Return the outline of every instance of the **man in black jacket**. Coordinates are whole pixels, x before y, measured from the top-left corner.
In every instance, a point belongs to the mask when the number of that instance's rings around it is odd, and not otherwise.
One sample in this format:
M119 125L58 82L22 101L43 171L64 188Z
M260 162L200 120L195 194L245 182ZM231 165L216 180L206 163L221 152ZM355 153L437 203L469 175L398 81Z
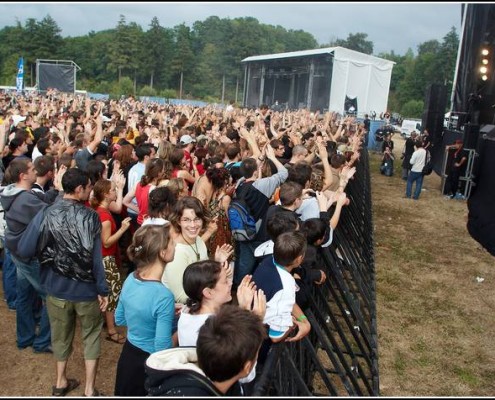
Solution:
M21 257L30 258L36 254L40 262L40 282L47 295L47 307L52 333L52 347L56 362L57 381L52 390L52 396L64 396L79 386L79 382L66 376L68 358L72 352L77 316L79 317L82 332L86 373L84 396L98 396L99 392L94 387L101 348L100 336L103 325L103 319L101 313L105 311L108 304L108 291L102 257L101 224L97 213L83 204L88 199L92 186L87 173L77 168L71 168L62 176L63 199L39 212L23 233L18 245L18 252Z

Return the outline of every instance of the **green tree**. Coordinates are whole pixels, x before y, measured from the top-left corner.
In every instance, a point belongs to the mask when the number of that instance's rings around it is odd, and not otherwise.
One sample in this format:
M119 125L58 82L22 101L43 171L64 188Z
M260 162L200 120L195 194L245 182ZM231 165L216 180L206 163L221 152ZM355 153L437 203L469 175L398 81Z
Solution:
M219 48L211 43L207 43L198 60L199 60L194 74L199 77L193 86L195 95L202 98L208 95L213 95L217 97L221 97L221 84L223 69L218 64L218 59L221 58L219 52Z
M160 96L168 99L171 98L178 98L176 90L172 89L165 89L160 92Z
M409 118L422 118L422 116L424 108L424 102L421 100L409 100L402 106L401 113L404 117Z
M134 83L132 79L126 76L122 76L120 80L114 83L111 88L111 93L115 96L119 96L123 95L126 96L135 95L134 87Z
M157 93L155 89L154 89L150 86L145 85L140 89L139 94L141 96L156 96Z
M154 16L150 24L150 28L144 35L144 47L146 51L144 55L144 61L142 71L148 75L149 75L149 84L152 89L155 85L162 86L167 83L170 76L170 63L173 53L173 36L171 32L160 25L157 17Z
M444 84L447 85L447 93L451 93L454 79L457 56L457 53L459 45L459 37L454 26L451 29L443 39L439 53L439 57L442 61L439 67ZM448 100L447 108L450 108L450 97Z
M192 41L190 28L183 24L174 27L175 35L175 50L171 65L171 69L176 77L175 84L174 86L180 90L181 81L183 78L182 85L182 94L188 91L190 92L192 84L196 78L192 74L195 58L192 49Z
M418 56L420 56L427 53L436 54L440 51L440 43L436 40L430 40L418 45Z
M366 40L369 34L363 33L349 33L347 39L336 39L323 47L329 47L340 46L348 49L357 51L366 54L373 54L373 41Z
M61 31L56 22L49 14L37 24L37 31L35 37L31 38L37 48L37 58L57 58L59 51L63 44L63 37L60 35Z
M124 15L121 15L117 26L113 34L113 39L109 44L109 48L108 49L110 54L109 61L106 68L117 73L120 81L123 72L131 73L134 78L134 83L136 78L136 72L139 66L141 53L143 50L141 44L141 40L142 28L134 22L127 24Z
M26 61L27 53L18 45L24 42L24 31L22 26L18 20L16 26L12 27L6 27L0 30L0 83L6 85L15 85L15 80L17 72L17 63L20 57L23 56L25 65L24 82L28 82L28 78L30 78L30 71L26 71L27 59Z

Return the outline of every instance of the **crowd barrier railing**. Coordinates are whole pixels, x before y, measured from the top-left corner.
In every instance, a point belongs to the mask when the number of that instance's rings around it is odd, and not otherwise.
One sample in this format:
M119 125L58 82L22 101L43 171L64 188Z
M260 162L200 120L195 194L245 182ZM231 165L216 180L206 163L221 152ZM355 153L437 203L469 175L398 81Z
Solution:
M252 394L256 396L379 396L378 351L376 309L376 291L369 164L368 151L363 149L360 162L356 166L356 173L345 189L351 203L343 208L338 226L335 230L333 242L330 247L321 250L322 265L319 267L325 271L328 280L322 285L312 285L307 307L304 311L312 327L310 334L298 342L284 342L273 344L261 372L256 380Z

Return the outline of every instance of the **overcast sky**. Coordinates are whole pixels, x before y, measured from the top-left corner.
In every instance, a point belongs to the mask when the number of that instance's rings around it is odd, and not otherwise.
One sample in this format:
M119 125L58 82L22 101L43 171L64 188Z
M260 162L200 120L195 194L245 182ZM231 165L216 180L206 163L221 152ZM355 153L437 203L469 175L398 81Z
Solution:
M302 30L312 34L319 44L325 44L337 38L346 39L349 33L365 32L374 45L374 55L394 50L396 54L405 54L409 47L417 54L417 46L425 41L435 39L441 42L453 25L460 35L461 23L461 3L338 3L316 2L294 3L247 2L225 3L214 2L192 3L169 2L165 3L130 3L8 3L2 2L0 6L0 28L15 25L18 19L23 25L27 18L34 18L39 21L48 14L55 20L62 31L62 36L82 36L92 30L97 31L116 27L121 13L125 16L127 22L135 22L148 31L151 19L156 16L163 27L171 28L184 22L190 28L195 21L202 21L213 15L223 18L254 17L261 23L272 25L279 25L287 29Z

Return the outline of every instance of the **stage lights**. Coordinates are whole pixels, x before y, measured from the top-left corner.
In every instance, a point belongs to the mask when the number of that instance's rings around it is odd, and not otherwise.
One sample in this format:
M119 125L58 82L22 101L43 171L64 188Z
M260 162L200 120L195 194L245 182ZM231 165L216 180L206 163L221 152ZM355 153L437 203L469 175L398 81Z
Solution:
M486 42L482 46L481 51L481 59L480 64L479 71L481 75L481 80L483 81L487 81L488 79L489 56L490 52Z

